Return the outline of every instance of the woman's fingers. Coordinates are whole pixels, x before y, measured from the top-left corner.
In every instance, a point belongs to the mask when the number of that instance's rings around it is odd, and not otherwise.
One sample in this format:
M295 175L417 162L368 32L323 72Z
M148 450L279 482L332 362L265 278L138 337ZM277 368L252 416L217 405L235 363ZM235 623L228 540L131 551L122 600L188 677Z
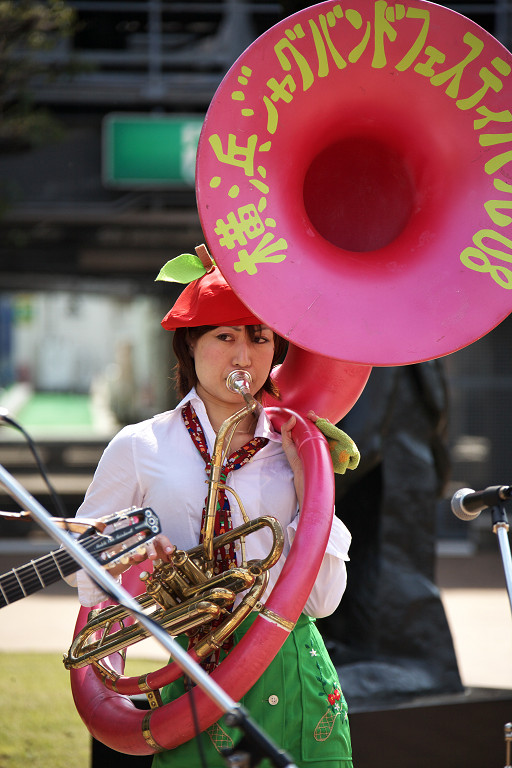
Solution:
M143 549L133 552L122 557L121 561L112 566L107 567L112 576L117 577L133 565L138 564L148 559L152 561L159 560L169 563L176 548L165 535L160 534L145 545Z
M176 548L171 542L168 537L162 534L159 534L146 546L146 556L151 560L161 559L165 562L169 562Z
M294 475L294 483L299 506L302 504L303 492L303 468L292 435L292 431L296 424L296 418L293 414L281 427L282 445L283 449Z
M281 434L284 440L293 441L291 433L296 424L296 418L293 414L288 420L288 421L283 424L281 428Z

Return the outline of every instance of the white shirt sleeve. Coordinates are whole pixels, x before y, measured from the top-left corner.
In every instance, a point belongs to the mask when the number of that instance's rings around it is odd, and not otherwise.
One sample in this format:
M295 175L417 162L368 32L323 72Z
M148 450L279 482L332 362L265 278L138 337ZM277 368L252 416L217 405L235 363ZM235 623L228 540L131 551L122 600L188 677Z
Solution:
M346 563L349 559L348 552L351 541L351 534L341 520L334 516L327 546L316 581L303 610L306 615L316 618L322 618L333 613L340 603L346 587L347 580ZM289 525L287 529L288 538L291 546L297 530L298 520L298 515Z
M77 513L77 517L88 517L95 518L112 514L130 507L141 505L141 494L139 493L129 435L126 430L121 430L105 450L96 470L93 481L89 487L84 500ZM92 607L105 600L107 596L92 580L84 570L79 570L76 575L76 583L80 602L83 606ZM117 581L121 581L120 576Z

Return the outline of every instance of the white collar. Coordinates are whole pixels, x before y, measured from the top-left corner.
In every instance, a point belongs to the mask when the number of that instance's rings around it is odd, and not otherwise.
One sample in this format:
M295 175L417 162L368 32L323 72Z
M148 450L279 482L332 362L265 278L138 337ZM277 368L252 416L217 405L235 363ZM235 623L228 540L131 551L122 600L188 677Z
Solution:
M209 429L214 435L206 410L204 403L197 393L194 386L190 391L177 405L175 411L181 410L182 406L189 402L191 403L195 410L200 422L204 429ZM264 437L274 442L281 443L281 435L273 429L271 422L263 408L262 407L259 414L255 430L255 437Z

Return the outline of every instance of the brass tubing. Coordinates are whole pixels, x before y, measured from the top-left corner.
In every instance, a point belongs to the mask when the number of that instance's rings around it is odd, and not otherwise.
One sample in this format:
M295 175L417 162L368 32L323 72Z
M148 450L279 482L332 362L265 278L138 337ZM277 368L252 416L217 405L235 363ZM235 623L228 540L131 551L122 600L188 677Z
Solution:
M254 585L238 606L234 610L222 623L194 646L194 650L199 658L206 658L212 651L221 646L224 642L249 614L253 610L255 609L260 598L263 594L267 585L269 576L268 572L264 570L255 580Z
M197 564L192 561L189 554L182 550L180 550L175 552L173 559L173 564L176 568L180 568L188 578L190 580L195 580L197 584L204 584L207 580L205 573Z
M93 626L86 625L74 640L67 655L64 659L65 668L80 668L129 646L149 636L151 632L137 623L129 627L124 627L111 635L107 640L104 636L98 640L90 640L91 635L95 632L100 630L98 623L94 622ZM219 590L209 595L209 599L202 596L193 601L165 611L158 608L151 617L171 634L179 634L220 616L223 607L233 602L234 594L224 590Z
M269 527L273 535L273 545L271 550L265 559L259 562L262 568L265 570L273 566L279 558L282 552L284 545L284 536L282 528L278 520L270 516L263 516L248 522L214 538L212 543L215 550L244 536L249 535L262 527ZM189 558L195 557L201 554L202 545L199 545L187 551Z
M147 584L148 592L136 598L140 607L172 634L185 632L220 615L223 608L233 602L235 593L249 589L255 582L255 576L261 571L266 572L278 559L283 549L284 537L281 526L275 518L261 517L213 539L216 548L265 527L269 527L273 535L273 546L265 560L249 563L247 568L235 568L220 574L204 584L189 586L180 575L179 581L185 594L180 596L183 601L164 610L157 606L159 579L163 581L162 590L170 589L165 579L172 582L176 572L165 574L165 564L161 575L155 568L156 577L149 575L147 581L153 580L154 584ZM106 609L91 611L91 618L74 640L64 662L67 668L79 668L105 657L147 637L149 633L136 622L129 627L122 625L130 616L122 606L110 606ZM231 616L228 626L231 632L240 622L241 611L236 610ZM201 552L201 544L187 552L187 560L199 556ZM96 632L103 633L99 639L91 639ZM121 623L121 628L112 633L112 627ZM153 606L153 613L148 611Z
M214 550L213 539L214 522L216 517L219 483L224 455L224 444L231 429L231 434L239 423L257 408L258 402L249 395L250 401L246 402L246 406L224 421L217 434L211 459L211 469L206 509L205 529L203 539L203 553L207 574L213 573L213 554Z
M273 535L273 545L266 558L222 573L206 582L198 585L189 584L180 573L178 580L180 586L177 604L162 608L158 603L159 591L164 593L171 590L176 575L175 570L164 564L147 577L147 592L137 598L140 607L173 635L185 632L220 616L223 609L234 601L235 594L248 589L254 584L256 575L261 571L266 572L278 559L283 549L284 537L281 526L275 518L267 516L249 522L214 539L215 549L264 527L269 527ZM79 668L96 661L144 639L150 633L135 622L130 626L122 625L131 615L121 606L110 606L105 609L90 611L91 618L74 640L64 661L66 668ZM237 610L232 613L228 626L233 630L241 620L241 611ZM186 553L188 561L201 555L201 544ZM96 632L102 632L101 638L92 639ZM121 628L113 632L112 627L121 623ZM248 595L255 594L252 589Z
M254 582L254 576L246 569L234 568L221 573L211 579L208 583L208 588L223 588L231 590L236 593L242 591L251 587ZM192 598L200 592L204 590L204 585L195 585L185 589L185 597Z

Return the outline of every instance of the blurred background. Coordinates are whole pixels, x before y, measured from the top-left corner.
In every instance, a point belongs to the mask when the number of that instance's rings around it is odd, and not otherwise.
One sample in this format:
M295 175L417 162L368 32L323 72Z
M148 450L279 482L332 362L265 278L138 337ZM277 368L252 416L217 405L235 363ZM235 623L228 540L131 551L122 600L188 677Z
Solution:
M0 392L2 404L20 416L42 442L60 432L68 443L89 444L92 465L96 460L95 443L102 443L121 424L140 419L172 405L170 337L160 331L159 321L175 297L171 285L153 282L165 261L203 241L194 196L195 148L205 112L224 73L251 41L282 18L312 3L291 0L284 2L121 0L82 0L39 3L25 1L2 4L0 11L0 111ZM447 497L453 489L506 482L509 468L510 394L512 385L511 318L484 339L442 361L450 399L447 435L451 465ZM512 41L512 8L509 0L446 4L486 28L509 49ZM440 520L440 537L467 537L467 528L450 519ZM66 462L66 455L55 450L48 460ZM5 429L0 431L2 442L16 438ZM72 493L70 509L78 502Z
M194 200L194 172L197 141L208 105L225 72L255 38L286 16L313 3L228 0L172 2L160 0L50 0L44 3L23 0L0 4L0 358L0 405L19 421L36 442L69 515L76 512L106 442L124 424L142 419L173 406L171 335L163 332L159 322L181 289L154 280L164 262L204 241ZM485 337L441 361L414 366L415 394L411 402L400 371L377 372L366 405L364 398L346 426L368 457L375 449L375 434L389 436L388 420L403 397L405 413L419 404L432 414L427 449L439 467L430 490L428 571L440 587L452 634L465 631L468 614L484 632L494 625L482 612L490 605L490 589L499 591L505 631L507 666L479 675L477 667L484 657L468 660L469 644L455 645L463 685L508 688L512 686L509 614L497 547L486 512L470 525L454 518L446 503L458 488L512 483L509 440L512 423L512 317ZM0 429L0 460L51 512L55 510L23 435L5 426ZM512 6L509 0L444 4L482 25L508 48L512 48ZM12 564L4 555L30 559L42 536L35 524L0 520L1 571ZM480 604L474 591L464 610L448 599L455 591L470 587L484 590ZM394 487L407 486L407 466L393 476ZM0 488L0 510L19 509ZM368 412L377 404L382 419L372 425ZM457 673L448 680L447 689L457 689ZM339 664L354 660L341 649ZM339 498L354 492L340 484Z

